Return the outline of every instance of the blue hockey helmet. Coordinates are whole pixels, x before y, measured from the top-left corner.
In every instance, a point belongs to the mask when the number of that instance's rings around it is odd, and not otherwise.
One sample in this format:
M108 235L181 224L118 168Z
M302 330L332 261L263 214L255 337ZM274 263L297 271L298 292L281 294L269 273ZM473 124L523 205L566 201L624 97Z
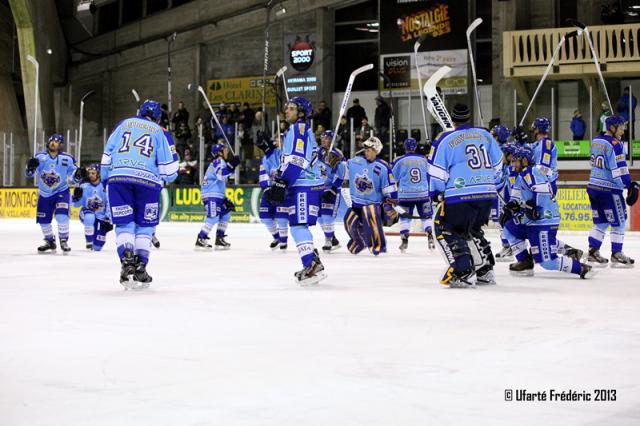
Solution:
M537 117L534 121L532 125L532 130L534 129L539 131L540 133L544 133L544 134L548 133L551 127L551 123L549 119L545 117Z
M411 152L415 152L417 149L418 143L416 139L412 138L407 138L404 142L404 147L406 151Z
M514 139L514 143L521 145L526 144L528 140L528 136L527 132L524 128L523 126L517 125L519 126L514 127L511 134Z
M86 167L87 171L95 170L99 175L100 171L100 167L101 167L99 163L92 163Z
M507 142L501 145L501 147L502 152L506 155L508 154L512 155L517 151L518 147L518 145L512 142Z
M491 134L495 137L498 142L502 144L506 142L511 134L510 130L506 127L500 124L498 124L491 129Z
M325 139L326 138L332 140L334 135L334 132L331 130L325 130L321 135L321 139Z
M515 159L521 159L526 158L529 162L529 164L533 164L534 153L533 149L529 146L528 145L524 145L516 148L514 153L512 154L512 158Z
M313 109L311 103L305 98L301 96L295 96L288 102L295 104L299 112L304 112L305 118L310 119L313 113Z
M162 112L160 103L156 101L147 99L141 105L139 111L139 115L142 117L147 117L152 118L155 122L159 121L162 115Z
M222 152L225 146L224 144L220 144L216 143L217 144L212 144L210 151L213 156L216 157Z
M58 133L54 133L49 137L48 142L54 141L58 142L62 145L64 145L65 141L65 139L63 135Z
M624 125L627 123L626 122L622 116L618 115L614 115L607 117L605 120L605 124L606 130L609 130L611 126L617 126Z

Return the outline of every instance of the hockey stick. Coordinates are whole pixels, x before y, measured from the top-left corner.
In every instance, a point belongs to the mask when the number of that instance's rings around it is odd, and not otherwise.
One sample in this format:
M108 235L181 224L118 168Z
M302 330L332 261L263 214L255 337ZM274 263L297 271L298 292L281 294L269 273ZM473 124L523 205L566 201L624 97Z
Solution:
M273 0L268 0L265 5L266 11L266 22L264 35L265 39L264 50L264 63L263 67L262 88L262 124L263 132L266 132L266 76L268 71L269 59L269 35L270 17Z
M77 164L80 165L81 163L81 154L82 150L83 132L84 108L85 100L96 93L94 90L91 90L85 94L81 99L80 105L79 124L79 137L77 149Z
M366 71L370 70L374 68L374 64L367 64L353 71L350 75L346 89L343 98L338 116L338 118L329 150L329 152L333 149L337 135L340 123L340 119L345 112L347 103L356 77L360 74Z
M442 127L444 131L454 130L454 126L450 116L442 100L438 94L436 89L437 83L452 69L447 66L442 66L428 79L424 86L423 91L428 100L431 104L430 112Z
M198 90L206 102L206 104L211 112L212 116L221 132L229 148L231 155L235 157L235 153L232 146L229 141L226 134L219 121L209 102L208 98L202 86L198 86ZM190 85L189 84L188 89Z
M391 81L389 77L380 71L380 75L387 84L389 88L390 105L391 113L391 133L390 131L391 136L391 140L390 145L396 142L396 137L395 128L396 128L395 121L395 114L393 104L393 97L391 87Z
M414 45L414 57L417 75L418 78L419 94L422 116L425 133L426 140L430 140L430 136L427 123L423 95L421 91L423 86L422 87L422 82L421 73L418 64L418 58L417 54L422 42L426 39L427 35L425 34L418 39Z
M473 49L471 43L471 35L476 28L483 22L482 18L477 18L470 24L466 31L466 35L472 73L473 83L476 101L480 123L481 127L484 127L484 122L481 109L478 87L477 86L477 81L476 72L473 54Z
M554 51L550 61L535 91L520 121L518 126L522 126L527 115L534 101L548 74L552 68L555 60L566 39L571 38L576 36L580 33L576 30L562 35L560 40Z
M578 34L585 32L586 36L592 55L594 62L595 67L597 72L605 94L610 109L613 113L613 109L605 83L601 70L599 60L594 46L591 37L590 33L586 25L578 20L569 18L565 22L569 25L571 25L578 28Z
M288 91L286 84L286 79L285 75L284 75L287 69L287 66L284 66L278 70L276 74L276 78L281 78L283 82L285 97L286 101L289 102L289 98Z
M137 107L136 111L136 115L139 115L140 99L140 97L136 89L131 89L131 91L136 101Z
M402 207L394 204L393 208L398 214L400 217L410 219L423 219L419 216L413 216Z

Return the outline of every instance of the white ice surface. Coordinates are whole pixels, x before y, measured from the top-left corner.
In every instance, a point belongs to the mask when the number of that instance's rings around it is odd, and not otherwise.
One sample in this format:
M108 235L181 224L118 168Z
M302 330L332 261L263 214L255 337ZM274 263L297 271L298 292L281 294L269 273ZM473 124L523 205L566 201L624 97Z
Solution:
M640 270L604 270L591 281L536 269L536 277L514 279L507 274L507 264L497 265L498 286L469 290L449 290L436 283L444 265L439 253L428 253L425 238L411 238L407 255L398 253L399 237L389 237L389 254L375 258L367 253L354 257L344 250L322 257L329 277L317 288L297 288L292 273L301 267L292 244L287 254L268 251L269 235L261 225L229 225L230 252L194 252L193 244L200 225L163 223L157 232L163 247L153 251L149 270L155 279L148 292L124 292L117 282L119 269L112 232L104 253L85 252L81 224L73 222L70 255L36 255L42 237L34 221L0 220L0 426L158 425L414 425L471 424L604 425L640 425ZM504 389L526 388L531 391L617 389L616 402L504 402ZM640 259L640 236L628 234L624 251ZM563 239L584 249L587 234L562 234ZM316 242L321 245L320 228L315 228ZM602 252L609 254L608 239ZM346 243L342 229L337 236Z

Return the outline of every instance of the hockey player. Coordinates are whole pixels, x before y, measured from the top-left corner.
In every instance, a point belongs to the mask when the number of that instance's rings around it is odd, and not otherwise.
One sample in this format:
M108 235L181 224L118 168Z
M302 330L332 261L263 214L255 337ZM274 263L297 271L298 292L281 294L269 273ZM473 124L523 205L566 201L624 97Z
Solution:
M493 270L494 260L490 245L481 228L488 223L493 201L497 195L495 183L502 170L502 153L496 141L486 129L470 127L467 123L472 116L467 105L457 104L453 109L451 117L456 129L443 133L433 144L429 158L430 196L433 201L440 203L435 213L434 224L437 242L441 248L448 268L439 283L453 287L465 287L474 285L474 276L478 284L495 284Z
M545 117L537 117L532 124L533 135L535 139L532 145L534 156L533 161L543 174L547 175L553 191L552 194L554 197L557 192L557 186L556 182L558 177L557 156L557 148L554 143L549 137L549 132L551 127L551 123L549 119Z
M400 232L401 240L400 251L405 252L408 246L411 216L415 210L422 223L422 227L427 236L429 249L435 249L435 244L432 232L433 223L432 218L433 214L431 201L429 195L428 161L424 155L416 153L418 142L412 138L407 138L404 143L406 154L396 159L392 167L392 173L397 183L398 189L398 205L404 209L407 214L400 217Z
M273 238L270 247L273 251L279 246L282 252L286 251L288 247L288 224L289 220L287 208L283 205L276 206L267 200L267 189L272 185L273 179L280 165L281 153L282 152L279 146L265 136L261 136L259 140L256 142L256 146L262 150L264 154L261 162L259 174L259 183L263 191L259 211L259 217Z
M377 157L383 147L382 143L376 136L372 136L363 142L364 151L363 156L358 156L348 161L348 169L349 189L352 206L348 209L344 219L345 228L350 237L348 248L351 253L357 254L366 247L376 256L386 251L386 239L383 231L384 211L397 203L398 194L396 184L390 167L385 161Z
M515 183L516 178L518 173L511 167L511 156L517 149L516 143L504 143L500 146L503 153L503 169L500 178L496 184L496 189L498 196L496 200L494 200L491 212L491 219L500 231L500 236L502 244L502 250L494 256L497 262L509 262L513 261L513 256L511 248L508 241L504 235L504 231L499 221L504 205L509 201L511 189Z
M49 139L45 151L36 153L28 162L24 173L27 178L35 177L39 191L36 222L40 225L46 242L38 248L38 253L56 252L56 245L52 225L52 219L54 215L58 224L58 232L61 248L64 255L70 251L68 244L69 232L69 205L71 201L70 197L69 182L78 183L86 176L86 170L76 166L74 157L62 151L64 144L64 137L56 132Z
M230 158L228 164L224 159L228 154L228 149L222 144L214 144L210 147L213 160L207 169L201 187L201 195L206 213L205 223L198 234L195 244L196 248L202 248L209 249L213 247L208 243L209 238L209 234L217 223L215 246L216 250L226 250L230 248L230 244L225 239L225 232L231 217L231 211L235 211L235 206L226 196L226 181L230 175L234 173L235 168L239 165L240 161L239 156L234 156Z
M506 205L500 221L505 228L505 235L508 239L517 261L509 266L511 274L521 276L533 276L534 261L547 270L555 270L579 275L582 279L589 278L593 275L591 266L584 264L565 255L558 256L556 236L560 222L560 216L558 204L553 195L549 177L538 168L533 166L534 151L529 147L523 146L518 148L512 156L512 166L519 173L511 193L511 199ZM527 239L531 247L531 252L527 251ZM508 220L513 218L517 220Z
M324 187L324 182L316 172L314 153L317 145L309 121L313 112L310 102L302 96L295 96L286 104L285 115L286 120L291 124L284 138L282 152L282 161L279 169L268 191L267 200L276 205L283 205L289 210L289 222L293 238L304 268L294 274L296 282L300 285L316 284L321 280L325 278L324 267L317 252L314 248L312 235L309 226L315 225L319 212L320 200Z
M80 207L80 220L84 223L85 232L86 246L87 250L97 251L101 251L106 241L106 235L113 227L110 220L107 197L104 187L100 179L100 164L91 164L87 169L87 181L74 189L72 199L74 207Z
M140 107L139 115L124 120L117 126L108 139L102 158L101 169L101 181L108 184L107 194L113 223L115 227L117 249L121 264L120 283L127 289L138 289L147 288L153 278L145 271L149 260L150 246L153 233L159 222L159 209L161 181L170 182L176 180L178 169L178 160L172 140L168 139L158 122L161 118L160 104L152 100L145 100Z
M605 122L606 130L604 134L595 138L591 143L590 151L591 165L591 172L587 192L591 205L594 226L589 235L589 246L588 261L599 267L607 267L608 260L600 255L599 250L607 230L611 225L611 267L634 267L634 260L622 253L625 225L627 214L623 194L624 188L631 196L635 191L637 199L637 184L631 181L629 172L625 158L624 148L621 139L625 131L625 123L622 117L615 115L606 118Z
M319 172L324 182L324 191L321 200L320 216L318 220L325 236L325 243L322 249L327 253L337 250L340 246L339 240L335 236L335 227L334 222L339 205L341 188L346 175L346 161L342 152L338 149L334 148L329 152L330 147L333 136L333 131L327 130L322 133L321 138L321 145L318 150L318 162Z

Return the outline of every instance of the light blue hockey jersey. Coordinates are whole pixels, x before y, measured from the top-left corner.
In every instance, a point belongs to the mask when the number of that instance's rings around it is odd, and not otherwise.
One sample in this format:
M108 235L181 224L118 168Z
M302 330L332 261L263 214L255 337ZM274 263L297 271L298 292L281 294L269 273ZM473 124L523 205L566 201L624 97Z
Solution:
M291 125L287 131L284 138L282 152L282 162L280 166L280 175L291 187L302 186L313 186L322 185L323 181L317 173L316 161L318 161L316 149L317 146L313 132L309 124L302 120L299 120Z
M520 222L528 226L553 225L560 225L560 216L558 203L553 196L551 184L549 178L539 168L529 166L520 173L517 177L511 192L511 199L519 200L525 202L532 200L535 202L536 210L540 215L540 219L534 221L523 216Z
M342 186L346 176L346 161L344 160L344 156L341 152L337 150L343 158L343 160L339 161L334 170L326 161L326 152L323 148L319 148L317 156L320 159L317 163L318 170L317 172L323 181L325 190L333 188L332 189L337 193Z
M83 194L80 200L73 202L74 207L79 207L91 210L95 213L96 219L103 220L109 220L109 213L107 197L103 184L99 182L95 185L89 182L86 182L79 186L83 189Z
M390 167L386 162L380 159L370 162L360 155L349 160L347 166L349 182L349 188L353 207L361 207L365 205L376 204L382 203L386 198L397 199L398 195L397 190L396 183Z
M423 200L429 198L429 187L428 162L424 155L413 153L408 153L396 159L392 167L393 176L396 180L398 188L398 196L400 200Z
M631 183L631 179L625 158L625 154L623 144L611 136L603 135L595 138L591 143L590 150L591 168L591 172L588 186L593 189L601 190L622 192L623 189L629 187Z
M272 185L273 178L274 178L279 168L281 163L281 159L282 151L278 148L274 148L268 155L264 155L261 162L259 173L259 182L260 186L264 189Z
M549 177L550 182L555 182L558 177L557 154L557 148L552 140L548 138L543 138L533 143L532 148L534 152L534 163L541 171Z
M161 188L162 181L171 182L177 177L178 169L178 158L170 135L157 124L144 118L135 117L124 120L117 126L108 139L102 158L101 167L101 178L103 182L123 182L136 184L149 187Z
M44 151L36 154L34 158L38 159L40 163L35 172L29 173L25 168L25 177L30 178L35 175L40 197L48 198L69 188L69 182L78 183L74 178L74 174L77 168L74 157L64 152L60 152L56 157L52 157L48 152Z
M229 176L234 172L233 168L229 167L223 159L218 158L213 160L207 169L201 187L201 199L220 198L224 199L226 196L226 182Z
M502 161L503 155L498 144L490 133L482 128L476 128L465 125L451 131L445 132L434 142L429 157L430 195L432 198L437 193L444 193L445 200L451 203L479 200L491 200L496 198L496 184L502 171Z

